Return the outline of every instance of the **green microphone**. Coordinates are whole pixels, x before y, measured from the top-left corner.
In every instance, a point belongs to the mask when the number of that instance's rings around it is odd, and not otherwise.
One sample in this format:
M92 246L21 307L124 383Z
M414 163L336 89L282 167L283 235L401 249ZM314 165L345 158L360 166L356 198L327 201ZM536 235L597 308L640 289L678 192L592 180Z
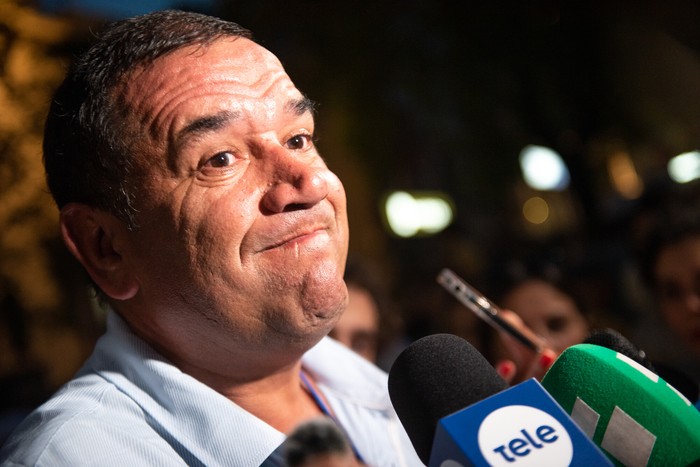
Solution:
M547 372L541 382L550 395L558 402L577 424L617 465L634 466L656 465L661 466L683 466L700 464L700 412L678 391L657 375L633 360L611 349L591 344L579 344L566 349Z

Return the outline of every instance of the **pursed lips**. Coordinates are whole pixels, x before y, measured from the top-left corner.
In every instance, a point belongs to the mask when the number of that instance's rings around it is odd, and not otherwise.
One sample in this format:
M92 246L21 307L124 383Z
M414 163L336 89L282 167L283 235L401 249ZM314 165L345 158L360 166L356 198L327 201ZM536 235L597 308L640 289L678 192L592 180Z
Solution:
M309 227L298 230L284 236L281 241L277 241L262 248L258 251L263 252L278 248L292 247L311 240L320 234L328 230L327 226L323 225L319 225L308 228Z

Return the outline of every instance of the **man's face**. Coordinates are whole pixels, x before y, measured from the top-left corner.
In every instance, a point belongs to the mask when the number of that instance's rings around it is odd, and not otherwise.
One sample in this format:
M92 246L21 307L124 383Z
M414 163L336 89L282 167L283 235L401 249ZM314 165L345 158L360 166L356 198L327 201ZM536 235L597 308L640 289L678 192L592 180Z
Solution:
M279 342L307 343L320 339L333 326L346 304L347 292L342 278L348 242L345 192L340 181L327 167L313 144L314 122L308 103L291 81L274 55L250 40L226 38L206 48L187 48L158 59L153 65L132 75L123 94L130 106L132 127L141 134L137 149L137 231L128 233L128 261L138 283L138 291L131 301L142 311L131 319L146 333L168 337L185 332L227 347L234 336L236 346L274 345Z

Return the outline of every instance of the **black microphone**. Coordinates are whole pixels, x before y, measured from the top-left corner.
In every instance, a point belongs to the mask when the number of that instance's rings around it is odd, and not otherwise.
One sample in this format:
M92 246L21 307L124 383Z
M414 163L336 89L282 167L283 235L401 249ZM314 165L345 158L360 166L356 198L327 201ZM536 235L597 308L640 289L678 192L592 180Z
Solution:
M429 461L436 427L440 419L507 388L507 384L496 372L485 358L473 358L478 352L466 340L450 334L436 334L419 339L407 347L397 358L390 369L388 383L390 399L420 459L427 465Z

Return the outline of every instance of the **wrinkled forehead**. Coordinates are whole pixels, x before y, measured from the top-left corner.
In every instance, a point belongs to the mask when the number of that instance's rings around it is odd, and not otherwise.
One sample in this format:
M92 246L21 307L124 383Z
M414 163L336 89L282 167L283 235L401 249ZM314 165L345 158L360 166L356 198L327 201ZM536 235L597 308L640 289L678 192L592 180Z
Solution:
M179 79L188 80L191 85L196 86L207 82L224 80L239 83L244 86L258 85L266 78L283 76L289 80L280 61L273 53L251 40L241 37L226 37L215 40L212 44L186 46L165 55L144 66L138 68L125 77L124 83L127 91L139 94L144 94L143 84L148 84L151 89L167 88L168 83Z
M220 112L244 113L252 110L247 107L265 108L263 113L272 115L279 110L280 104L301 96L275 55L247 38L222 38L207 46L189 46L161 57L146 67L135 71L124 84L123 98L129 113L127 118L136 123L139 129L147 131L153 142L160 141L177 132L188 121L206 114L213 115Z

